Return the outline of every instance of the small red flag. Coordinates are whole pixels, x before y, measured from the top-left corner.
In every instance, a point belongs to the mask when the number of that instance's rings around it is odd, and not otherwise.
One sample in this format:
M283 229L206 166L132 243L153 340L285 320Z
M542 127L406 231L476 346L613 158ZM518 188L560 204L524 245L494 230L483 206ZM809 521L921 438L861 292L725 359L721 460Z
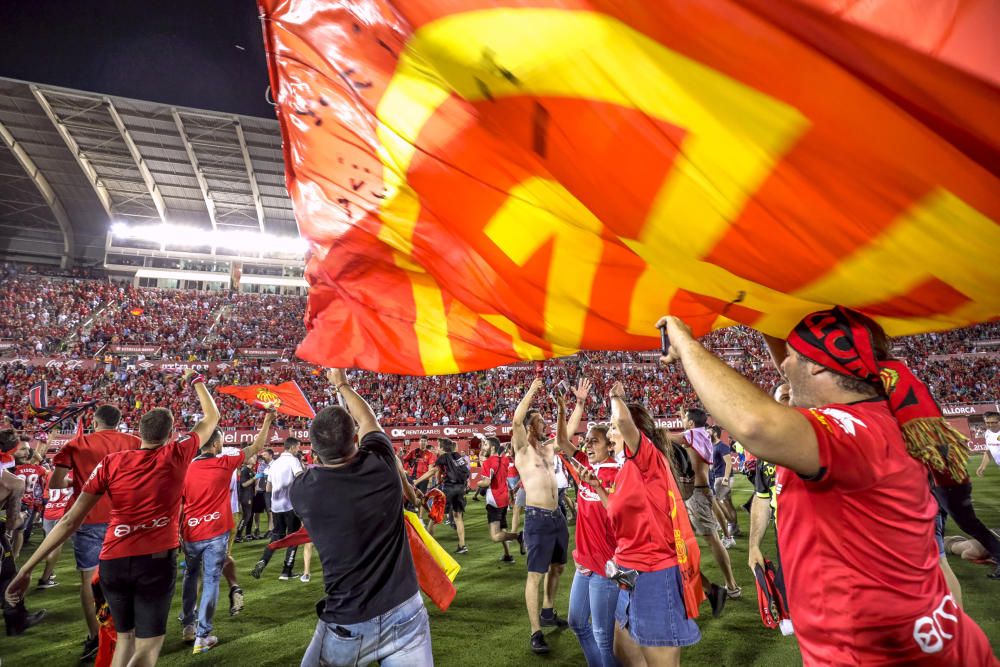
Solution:
M296 382L291 381L276 385L269 385L225 386L219 388L218 392L232 395L252 405L263 408L273 405L278 412L292 416L311 418L315 417L315 412L308 400Z
M133 308L129 311L131 315L138 317L138 316L142 316L144 313L144 309L140 307L137 307Z

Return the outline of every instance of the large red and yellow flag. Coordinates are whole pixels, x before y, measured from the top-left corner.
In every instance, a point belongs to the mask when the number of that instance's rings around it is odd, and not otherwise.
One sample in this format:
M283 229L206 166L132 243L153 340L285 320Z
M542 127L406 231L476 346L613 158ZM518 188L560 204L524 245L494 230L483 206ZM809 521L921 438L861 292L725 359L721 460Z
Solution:
M699 333L740 322L783 337L803 314L835 303L856 308L880 320L893 335L943 329L1000 316L1000 178L1000 58L987 26L998 26L998 3L953 0L919 14L898 0L858 3L830 0L359 0L352 1L260 0L273 89L283 133L288 185L301 231L313 242L306 275L311 285L301 357L318 363L417 374L450 373L592 349L649 349L657 345L656 319L666 312L684 317Z

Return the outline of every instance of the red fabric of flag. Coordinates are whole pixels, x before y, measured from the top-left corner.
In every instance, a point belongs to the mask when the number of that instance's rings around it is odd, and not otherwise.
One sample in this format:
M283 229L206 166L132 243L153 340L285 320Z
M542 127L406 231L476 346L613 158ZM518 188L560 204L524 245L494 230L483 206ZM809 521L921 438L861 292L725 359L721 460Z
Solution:
M1000 3L968 0L916 4L899 0L374 0L327 4L312 0L260 0L271 84L284 141L286 180L299 227L312 244L305 272L310 288L300 357L321 365L420 375L455 373L570 354L581 349L649 350L658 346L657 318L668 313L682 317L699 334L740 323L783 338L803 315L837 304L867 313L893 336L946 329L1000 317L1000 265L993 256L1000 242L1000 54L991 30L1000 20Z
M265 384L241 386L237 385L223 386L218 388L219 393L232 395L254 406L263 408L274 406L278 412L292 416L311 418L315 417L315 411L296 382L291 381L276 385L269 385Z

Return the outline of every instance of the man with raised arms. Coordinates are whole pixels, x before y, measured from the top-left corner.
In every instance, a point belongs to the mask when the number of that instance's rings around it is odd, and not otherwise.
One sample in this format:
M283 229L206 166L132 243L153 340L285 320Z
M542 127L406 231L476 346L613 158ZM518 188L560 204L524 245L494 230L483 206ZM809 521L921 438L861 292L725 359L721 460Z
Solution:
M550 649L544 638L541 627L567 627L566 621L558 617L553 610L559 579L565 568L568 552L568 529L565 518L558 508L558 492L554 466L556 444L554 438L548 438L545 420L537 409L530 408L534 398L544 385L540 378L536 378L514 412L511 443L517 467L526 496L523 542L527 550L527 578L525 590L526 605L532 632L530 643L532 651L538 654L548 653ZM569 424L569 432L574 433L581 420L585 401L590 384L583 380L575 392L578 400ZM538 592L544 578L545 583L541 611L538 605Z

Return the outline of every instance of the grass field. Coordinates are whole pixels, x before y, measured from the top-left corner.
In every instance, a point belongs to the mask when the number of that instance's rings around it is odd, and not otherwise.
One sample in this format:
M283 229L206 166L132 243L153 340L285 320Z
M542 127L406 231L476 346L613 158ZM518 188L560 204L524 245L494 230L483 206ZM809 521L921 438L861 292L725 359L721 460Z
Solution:
M470 503L466 522L470 554L459 557L464 567L457 580L458 596L447 613L430 608L435 664L445 667L480 665L502 667L534 663L569 666L584 665L582 654L572 631L552 631L546 636L554 651L547 657L534 657L527 648L528 628L523 601L524 559L511 566L499 562L500 547L488 542L483 503ZM260 555L260 542L236 545L234 551L246 597L246 611L232 619L227 614L228 602L221 599L215 631L222 643L208 654L196 656L180 640L180 624L172 620L160 662L161 666L199 664L249 666L297 666L315 626L314 604L322 595L322 578L315 560L312 583L277 581L280 565L277 557L261 581L253 580L246 574ZM730 602L722 619L712 620L705 604L699 623L703 637L701 643L683 651L684 665L762 665L778 667L800 663L795 640L764 628L760 623L754 589L746 563L746 540L742 537L730 552L745 599ZM3 667L58 667L75 664L85 632L78 608L77 578L68 549L63 555L58 570L59 587L29 594L30 609L48 608L46 621L19 638L0 637L0 655ZM964 591L966 609L990 637L995 651L1000 653L1000 583L986 580L987 568L950 559ZM986 479L974 478L977 511L990 527L1000 526L1000 468L991 465ZM571 576L569 569L562 580L557 609L565 617ZM452 529L441 525L437 531L442 543L451 550L457 544ZM706 548L703 568L714 581L722 580ZM750 486L741 478L733 494L737 504L750 495ZM180 603L180 578L171 616L175 620ZM740 524L746 534L749 517L741 511ZM950 523L948 535L956 531ZM773 554L773 545L764 550Z

